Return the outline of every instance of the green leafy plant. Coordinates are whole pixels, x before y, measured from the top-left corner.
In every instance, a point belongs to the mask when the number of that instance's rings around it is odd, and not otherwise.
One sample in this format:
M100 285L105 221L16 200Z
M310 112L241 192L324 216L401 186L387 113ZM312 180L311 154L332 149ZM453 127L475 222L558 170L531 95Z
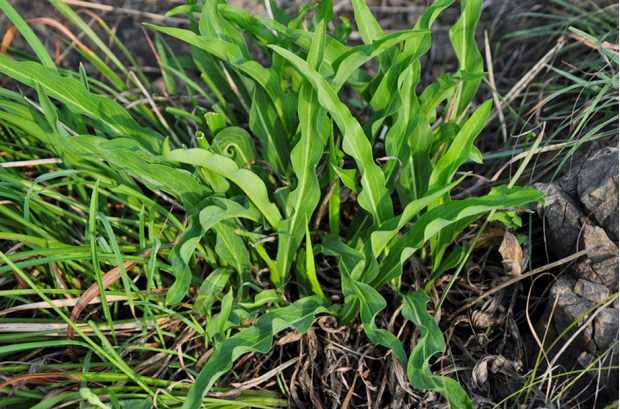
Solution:
M351 29L345 20L329 36L325 30L333 15L329 0L320 3L312 19L305 18L308 6L294 20L276 8L273 19L252 16L243 10L215 0L207 0L203 6L190 4L178 7L168 14L186 13L192 24L190 30L149 25L154 30L191 44L191 67L200 73L203 85L190 80L182 63L157 39L169 93L174 94L172 75L183 79L190 96L204 95L210 106L204 109L194 97L192 113L174 107L156 115L138 103L130 111L100 94L111 93L124 101L125 81L98 63L108 83L96 81L83 73L57 72L34 35L26 36L40 61L17 61L0 54L0 72L37 91L38 104L17 93L0 88L0 119L11 132L32 134L46 152L59 157L68 170L52 174L79 197L60 199L90 216L76 216L42 198L59 196L35 182L30 188L11 171L1 170L1 195L25 211L0 206L4 216L16 221L1 230L6 240L29 239L38 255L50 250L50 257L0 266L0 272L63 260L74 261L78 252L93 265L89 278L103 290L99 259L112 260L121 268L123 289L131 309L140 309L147 318L163 313L178 317L217 348L182 401L184 408L198 408L220 376L231 368L235 359L249 351L269 352L275 334L289 327L305 334L318 314L333 314L344 324L359 318L370 341L393 350L415 388L439 391L455 409L473 407L466 393L457 381L432 374L428 361L445 347L440 329L425 308L429 299L423 291L407 292L401 284L404 263L429 241L425 259L432 269L428 286L443 272L461 262L466 250L453 243L462 231L490 211L521 208L543 198L541 193L528 188L498 186L482 197L452 200L449 192L465 178L455 179L459 167L469 159L480 162L482 156L474 144L490 113L490 100L470 110L484 72L474 36L483 1L461 1L461 17L449 33L459 61L459 71L442 76L419 95L415 92L422 72L420 57L430 49L432 23L454 0L439 0L430 6L413 29L385 35L364 1L352 1L363 44L352 48L344 44ZM375 318L388 304L378 290L389 284L404 304L403 315L419 327L422 338L409 358L402 343L394 334L377 326ZM166 288L165 304L160 296L157 304L133 288L122 261L140 249L151 249L146 289ZM345 303L332 305L323 290L314 265L317 257L335 257ZM125 204L136 215L131 228L96 205L101 195ZM355 116L340 98L345 89L355 92L371 114ZM130 83L147 90L151 87L141 75L133 75L115 58L111 60ZM90 37L96 37L64 2L52 2ZM255 270L268 270L273 289L262 289L251 281ZM270 60L267 65L253 59L243 33L256 44ZM65 231L84 229L86 245L67 244ZM185 212L186 223L157 201L155 193ZM50 217L67 218L62 231L40 227ZM26 25L5 0L0 0L0 6L19 27ZM356 199L342 203L339 193L342 188L354 191ZM189 297L194 315L174 312ZM381 167L376 161L380 142L388 159ZM209 272L203 283L195 267L200 261ZM308 293L294 294L290 281L299 282ZM378 70L373 76L362 67L375 60ZM114 56L100 40L97 44L106 56ZM210 314L215 302L221 299L218 316ZM280 295L287 292L298 300L290 303ZM187 296L191 287L199 288L196 298ZM107 241L98 229L98 220L105 228ZM112 313L104 307L107 322L112 323ZM196 320L206 314L206 327ZM321 220L325 204L329 220ZM9 261L24 253L5 256ZM149 127L138 123L144 117Z

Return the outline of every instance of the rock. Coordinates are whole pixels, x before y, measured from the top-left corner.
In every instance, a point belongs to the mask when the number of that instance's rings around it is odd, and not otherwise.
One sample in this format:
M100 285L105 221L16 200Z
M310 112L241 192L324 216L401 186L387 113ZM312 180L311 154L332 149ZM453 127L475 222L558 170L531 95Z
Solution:
M574 323L581 316L619 289L618 212L619 151L618 146L602 146L597 143L583 145L564 165L564 176L549 184L535 184L533 188L546 192L545 205L537 208L540 215L545 217L548 236L558 258L563 258L578 251L604 245L604 247L588 252L587 258L581 258L569 271L570 276L560 277L552 288L546 313L537 326L537 334L541 330L559 334ZM597 311L596 317L580 332L566 351L566 364L577 362L587 365L590 361L587 355L599 356L618 339L618 298L613 304ZM565 343L587 320L586 316L564 336ZM552 313L551 328L544 327Z
M596 357L595 356L584 351L577 359L580 364L584 369L591 365L596 359Z
M598 150L585 161L578 176L578 183L577 192L581 203L583 204L588 216L591 214L598 224L603 227L613 241L618 241L618 230L619 226L618 211L618 180L619 176L618 146L614 147L608 147Z
M557 180L557 183L569 196L577 198L578 196L578 184L579 176L586 161L588 159L597 151L605 147L605 146L597 141L593 141L590 143L586 143L580 146L580 148L575 151L564 165L562 169L565 173L561 178Z
M609 289L605 285L593 283L586 280L581 279L577 281L574 287L574 293L596 304L600 303L610 295Z
M607 350L618 339L619 327L619 317L616 309L608 307L598 309L592 323L585 324L592 313L584 315L599 302L608 296L607 288L584 280L575 281L561 276L552 288L550 296L550 303L554 303L557 298L553 320L557 333L561 333L575 322L579 320L563 338L566 342L584 325L588 325L576 337L569 346L569 350L599 355Z
M598 348L598 352L601 353L605 351L618 339L619 323L619 319L617 311L611 308L603 308L594 319L594 340Z
M553 322L558 333L561 333L570 326L595 305L594 303L583 298L575 294L573 290L575 285L575 281L564 277L560 277L551 289L550 299L550 303L554 303L557 298ZM597 353L597 346L593 339L593 329L591 323L575 338L574 343L570 348L582 351L586 350L590 353ZM578 322L565 336L566 341L584 324L586 317Z
M554 248L559 257L562 258L575 252L577 238L581 229L580 219L583 215L582 209L578 201L567 194L556 184L544 184L538 183L533 185L534 189L546 192L544 208L541 204L538 207L538 213L545 218Z
M605 245L607 246L593 251L588 252L588 258L595 264L606 260L613 257L618 258L618 248L615 243L611 241L604 230L600 227L591 225L587 223L587 219L583 218L582 221L584 224L580 239L580 249L585 249L597 247L598 246Z
M594 263L589 259L580 262L570 270L575 278L581 278L596 283L603 284L609 287L612 293L617 292L619 287L618 278L618 257L613 257L598 263Z

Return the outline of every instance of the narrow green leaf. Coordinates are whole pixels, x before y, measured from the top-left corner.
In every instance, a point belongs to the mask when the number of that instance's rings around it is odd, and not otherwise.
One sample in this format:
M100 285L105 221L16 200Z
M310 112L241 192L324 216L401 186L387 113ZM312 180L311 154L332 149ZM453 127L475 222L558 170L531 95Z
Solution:
M430 358L437 353L443 352L445 347L443 335L435 320L426 310L426 303L431 300L421 289L403 296L403 316L414 323L420 331L421 338L412 352L407 365L407 373L409 381L414 388L425 390L437 391L447 399L451 409L473 409L473 405L461 385L453 379L446 377L434 375L431 370L429 364Z
M312 290L314 294L320 296L323 300L325 304L328 304L329 302L322 289L319 282L317 277L313 251L311 239L310 232L308 228L308 220L306 220L306 234L305 238L306 242L306 247L305 251L306 255L306 279L310 282Z
M392 49L398 44L417 36L428 34L430 31L414 30L408 30L385 35L369 44L355 47L339 56L338 59L333 62L332 67L336 73L331 86L337 91L341 88L355 70L370 60L379 56L384 52Z
M195 302L193 306L193 311L201 315L208 314L211 308L227 283L233 270L225 267L214 270L201 285Z
M371 44L376 40L384 36L384 33L379 24L374 17L364 0L352 0L352 5L353 3L355 17L361 37L365 44Z
M324 254L336 256L339 261L340 270L342 279L342 290L346 298L345 305L352 303L354 298L359 301L361 317L365 333L372 342L392 349L403 365L407 365L407 356L402 344L395 335L386 330L378 328L375 321L376 315L387 306L385 299L373 288L367 284L360 282L356 279L360 274L368 260L362 255L346 245L337 236L327 236L324 240L322 246Z
M308 223L320 199L320 190L319 183L316 173L316 167L323 153L323 144L320 137L321 125L326 113L318 102L317 92L308 81L304 79L299 97L299 111L301 138L291 153L290 159L297 178L297 187L290 193L287 203L292 212L291 216L280 223L279 230L289 232L288 236L280 235L276 260L280 277L272 276L272 280L277 287L281 286L285 281L292 263L293 257L300 244ZM308 58L308 64L318 69L322 61L325 44L325 23L321 22L318 26Z
M375 231L371 233L371 243L374 256L378 257L391 239L417 214L436 199L447 193L459 184L467 176L463 176L459 180L447 185L429 192L423 197L408 203L401 215L389 220L384 223Z
M7 0L0 0L0 8L16 27L24 37L35 53L45 68L55 74L59 75L58 69L47 51L36 35L15 9L11 5Z
M471 74L481 73L483 70L483 60L476 43L475 38L475 29L481 15L482 6L483 0L461 0L461 14L459 19L449 32L450 39L459 60L459 70L464 70ZM457 99L456 117L458 118L471 102L479 86L481 79L475 79L462 84L455 96Z

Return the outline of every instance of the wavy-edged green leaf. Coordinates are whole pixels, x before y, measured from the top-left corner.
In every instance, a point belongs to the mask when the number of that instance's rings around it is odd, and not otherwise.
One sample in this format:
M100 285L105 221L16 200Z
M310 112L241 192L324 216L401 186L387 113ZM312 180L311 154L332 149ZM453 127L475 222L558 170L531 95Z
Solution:
M375 321L376 315L387 306L385 299L372 287L357 280L366 263L370 262L363 255L347 246L336 236L327 236L322 243L323 254L336 256L339 261L342 283L342 290L345 297L345 305L353 303L353 297L359 301L360 315L365 333L372 342L392 349L398 358L402 361L403 365L407 365L407 356L402 344L395 335L386 330L378 328Z
M278 42L278 37L270 31L246 10L224 3L217 3L218 11L223 18L232 22L242 29L245 33L253 36L263 44L270 44ZM188 4L175 7L164 15L167 17L182 13L202 13L204 5L190 5Z
M471 117L461 128L450 145L449 149L439 160L435 166L429 180L429 188L431 189L440 187L452 180L458 169L470 156L475 138L479 135L485 125L493 102L489 100L479 107ZM434 259L433 261L434 269L438 268L445 252L459 231L453 228L457 226L451 226L443 230L431 240L431 247ZM432 208L442 203L450 201L450 196L446 193L443 197L439 198L428 207Z
M9 76L35 89L38 81L47 95L67 105L73 112L86 115L94 121L100 122L108 133L115 137L128 137L139 142L141 146L153 153L159 153L164 139L160 134L151 129L140 126L125 109L110 99L102 96L91 94L79 80L55 75L39 64L28 62L19 62L13 61L4 55L0 55L0 71Z
M233 291L231 288L228 293L222 299L219 313L208 323L207 328L207 333L210 338L215 339L216 342L222 342L225 337L224 333L232 310L233 296Z
M270 68L266 68L255 61L246 56L244 50L237 45L220 38L209 36L200 36L188 30L145 24L153 29L180 39L205 51L230 64L242 73L253 80L267 92L277 112L286 133L292 133L296 127L295 96L292 92L283 92L280 86L281 81L276 71Z
M309 3L305 5L300 5L300 8L296 17L289 22L287 26L292 29L299 29L302 24L304 16L311 10L316 7L317 7L317 4L313 3Z
M534 201L541 200L544 194L529 187L522 188L516 187L509 189L505 186L500 186L493 189L487 196L469 198L459 201L452 201L433 208L421 216L409 230L399 238L395 245L391 247L389 255L383 260L380 266L380 273L371 284L374 288L378 288L394 278L398 278L402 273L402 265L414 252L422 247L426 241L447 226L464 219L468 218L470 223L488 211L501 209L522 207Z
M359 187L356 182L356 178L357 170L355 169L343 169L336 166L332 165L332 168L339 177L340 179L345 185L347 187L358 195L361 189Z
M480 133L485 125L492 105L492 100L488 100L478 108L468 121L463 125L451 144L448 150L438 161L431 175L429 183L429 189L438 188L445 185L451 181L459 167L469 158L474 140Z
M275 230L276 229L282 217L276 205L270 202L266 186L262 180L254 173L245 169L240 169L234 161L226 157L212 153L202 149L197 148L184 150L180 149L164 152L164 157L168 160L176 162L192 164L198 166L202 166L225 177L239 186L247 195L254 204L262 213Z
M459 61L459 70L464 70L471 74L481 73L483 70L483 60L475 40L475 29L481 15L482 6L483 0L461 0L461 14L459 19L455 25L449 30L449 36ZM462 84L459 88L455 98L457 98L456 113L458 118L471 102L480 84L481 79L473 79Z
M392 117L393 122L385 137L385 146L387 155L398 159L398 161L389 161L384 168L387 184L392 189L396 188L400 199L402 203L408 203L414 200L421 198L427 189L428 181L432 166L427 152L432 143L432 134L425 118L420 112L418 99L415 91L420 75L419 64L414 64L406 69L401 76L402 84L399 90L402 106ZM428 127L428 133L424 132Z
M313 18L313 22L316 26L319 22L324 21L326 25L333 19L333 0L321 0L318 5L317 9Z
M215 251L226 263L235 268L239 274L241 283L251 282L251 265L248 251L244 242L240 235L236 233L238 226L235 220L227 219L221 221L213 226L216 233L216 240ZM241 298L244 298L246 291L243 291Z
M208 360L205 366L196 378L196 380L188 392L187 397L183 405L183 409L200 409L202 399L215 383L219 377L230 369L237 358L246 353L252 351L267 353L271 348L274 335L288 328L293 328L303 334L308 331L317 314L329 312L323 305L321 298L317 296L311 296L297 301L289 306L274 310L258 318L256 322L251 327L240 332L224 341Z
M281 286L285 281L293 261L293 257L301 242L307 225L320 199L320 190L318 178L316 174L316 167L323 153L323 145L320 135L321 125L326 115L325 111L318 102L317 92L305 78L300 91L298 112L300 123L301 138L292 151L290 159L297 178L297 187L290 194L287 201L287 207L291 208L292 213L290 217L280 222L279 230L287 232L291 235L286 236L280 235L278 245L277 264L280 277L272 275L272 280L277 287ZM323 59L323 53L325 45L325 25L322 21L318 26L308 58L308 63L318 69Z
M454 89L460 84L462 85L470 81L480 80L486 74L482 73L471 73L462 70L455 74L447 73L437 78L437 81L426 88L420 97L420 106L421 114L427 117L430 123L435 122L436 116L436 109L442 101L448 98L454 93Z
M216 196L210 198L214 205L210 205L201 210L199 214L199 220L201 225L205 231L210 229L222 220L238 218L243 218L252 220L259 223L262 216L259 210L249 204L244 206L232 200Z
M408 379L413 387L422 390L430 390L438 392L447 399L451 409L474 409L468 396L460 384L453 379L432 374L429 364L429 360L433 355L444 351L445 347L443 335L436 321L426 310L426 303L431 300L424 291L418 290L403 296L403 316L414 323L419 330L421 337L409 358L407 369Z
M391 239L417 214L436 199L446 193L448 193L462 181L467 176L463 176L459 180L447 185L429 192L423 197L408 203L401 215L393 218L385 222L375 231L371 233L371 243L374 256L378 257Z
M321 75L300 58L289 51L277 46L269 46L276 52L284 57L303 73L317 91L320 104L331 114L344 135L343 150L354 158L361 173L362 190L358 197L358 201L362 207L370 213L378 225L388 218L392 217L393 209L389 192L385 185L383 171L373 160L372 147L365 135L359 123L352 115L347 107L341 102L336 94Z
M207 314L227 283L233 271L231 268L226 267L222 268L219 268L210 273L206 280L202 283L198 292L196 300L193 306L193 311L198 314Z
M309 31L298 29L290 29L285 25L281 24L274 20L263 16L256 16L257 19L264 25L291 39L295 44L306 50L310 50L313 39L315 33ZM349 50L349 48L338 41L329 36L325 36L325 45L324 56L325 60L323 65L331 65L338 57Z
M206 231L212 228L216 231L216 239L215 252L238 272L243 282L250 280L250 262L248 252L242 239L235 232L237 226L232 219L237 218L246 218L256 221L262 216L256 208L246 208L232 200L211 196L192 208L188 213L188 224L177 244L173 248L169 257L176 279L167 294L166 299L168 304L175 305L182 301L190 286L192 274L188 265L189 261Z
M242 128L238 127L227 127L218 132L212 142L212 147L216 153L227 156L235 161L240 168L242 168L257 158L257 155L254 143L249 133Z
M352 0L352 4L354 8L355 17L361 37L365 44L371 44L376 40L384 36L384 33L379 24L370 11L364 0Z
M252 60L245 40L243 36L239 31L224 19L222 18L218 9L218 0L205 0L204 5L199 23L199 29L202 36L217 38L237 46L241 52L245 60Z
M263 147L262 154L263 159L273 166L276 172L283 174L289 174L289 162L287 159L289 155L290 149L288 138L285 137L286 133L279 118L276 110L270 102L269 96L265 90L259 87L255 87L250 111L249 124L250 128L260 141Z
M274 289L266 289L256 294L253 302L239 302L238 305L247 310L251 310L269 303L279 303L283 302L282 296Z
M403 52L396 55L391 66L383 77L373 93L365 94L361 95L369 102L373 109L373 115L365 126L367 134L374 137L383 123L384 119L397 111L401 105L400 97L398 90L402 81L401 74L405 72L407 68L413 65L415 70L421 70L418 59L430 49L431 43L431 34L411 38L405 45ZM442 11L455 1L453 0L438 0L427 8L413 29L428 31L439 14ZM417 79L413 86L417 86Z
M426 35L430 31L416 30L409 30L394 33L384 36L372 42L372 44L363 45L355 47L344 53L335 60L332 65L333 70L336 72L335 77L331 80L333 89L338 91L349 78L353 72L365 63L374 58L379 56L384 52L393 49L395 45L408 40L416 36Z

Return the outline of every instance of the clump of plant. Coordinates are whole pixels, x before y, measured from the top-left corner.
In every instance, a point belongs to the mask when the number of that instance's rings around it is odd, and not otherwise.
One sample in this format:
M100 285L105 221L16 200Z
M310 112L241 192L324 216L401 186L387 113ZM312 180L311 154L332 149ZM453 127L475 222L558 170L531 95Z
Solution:
M425 306L429 299L424 290L411 291L400 284L404 263L420 249L431 270L427 290L442 273L462 263L471 249L454 244L459 233L489 212L526 207L543 196L530 188L499 186L482 196L452 201L449 192L465 178L454 180L459 167L469 159L481 163L482 156L473 143L485 125L492 104L489 100L473 110L473 98L484 74L474 34L483 1L462 1L460 18L450 31L450 38L459 60L459 72L443 75L420 94L415 92L422 72L420 59L431 47L433 21L453 0L438 0L427 9L413 29L386 35L362 0L352 1L363 46L345 46L353 27L345 20L335 25L331 0L305 6L294 19L271 4L274 18L254 17L243 10L214 0L177 7L169 15L186 13L192 29L147 26L191 44L191 61L177 58L158 35L156 44L168 93L175 95L174 75L184 80L193 105L189 110L170 106L163 112L152 110L147 80L128 71L117 58L111 60L120 73L108 67L89 49L78 50L106 75L107 82L98 82L84 73L60 71L20 17L2 0L0 6L30 41L39 61L18 61L0 54L0 72L36 90L38 103L5 89L0 93L5 124L35 136L38 143L61 160L67 170L45 177L67 178L77 197L70 202L85 214L67 224L67 230L86 228L80 244L68 242L64 233L32 227L50 214L39 187L11 197L21 210L11 210L17 222L4 228L5 240L31 239L36 251L61 247L67 252L86 247L94 272L85 273L104 298L107 281L98 264L106 258L119 268L115 273L134 315L141 310L145 318L164 313L178 318L216 348L184 397L162 395L162 404L199 409L205 396L238 357L250 351L269 352L275 334L289 327L305 334L318 314L331 314L344 324L360 320L370 341L390 349L405 368L412 387L440 392L454 408L472 408L469 398L456 380L432 374L428 361L445 347L442 333ZM388 304L378 290L390 285L403 305L402 315L419 327L421 338L409 357L397 336L377 326L375 318ZM326 295L315 264L317 258L335 258L344 302L336 303ZM102 193L126 204L133 227L122 233L120 219L111 220L98 206ZM91 343L81 343L117 366L140 387L145 384L114 352L118 346L107 341L104 352ZM115 94L120 101L131 97L127 83L144 91L147 100L127 110L102 94ZM146 257L146 292L140 292L127 270ZM355 91L369 115L355 118L341 95ZM93 32L62 1L51 1L89 36ZM0 272L12 271L33 285L20 269L30 265L13 261L20 253L2 257L9 263ZM24 190L24 183L11 171L1 171L4 185ZM255 43L269 60L264 65L253 59L246 38ZM270 285L261 288L252 280L257 271L268 272ZM162 197L183 211L184 218L162 206ZM361 67L375 59L378 73L371 75ZM186 74L191 68L199 72L203 83L198 84ZM166 290L165 298L150 299L151 290ZM350 190L354 199L342 202L340 192ZM192 304L192 314L179 312L178 306ZM56 312L75 328L75 322L57 308ZM107 56L113 55L101 40L97 44ZM110 323L113 315L103 302L105 316ZM336 25L329 36L325 27ZM219 299L219 313L212 311ZM201 269L208 273L201 281Z

